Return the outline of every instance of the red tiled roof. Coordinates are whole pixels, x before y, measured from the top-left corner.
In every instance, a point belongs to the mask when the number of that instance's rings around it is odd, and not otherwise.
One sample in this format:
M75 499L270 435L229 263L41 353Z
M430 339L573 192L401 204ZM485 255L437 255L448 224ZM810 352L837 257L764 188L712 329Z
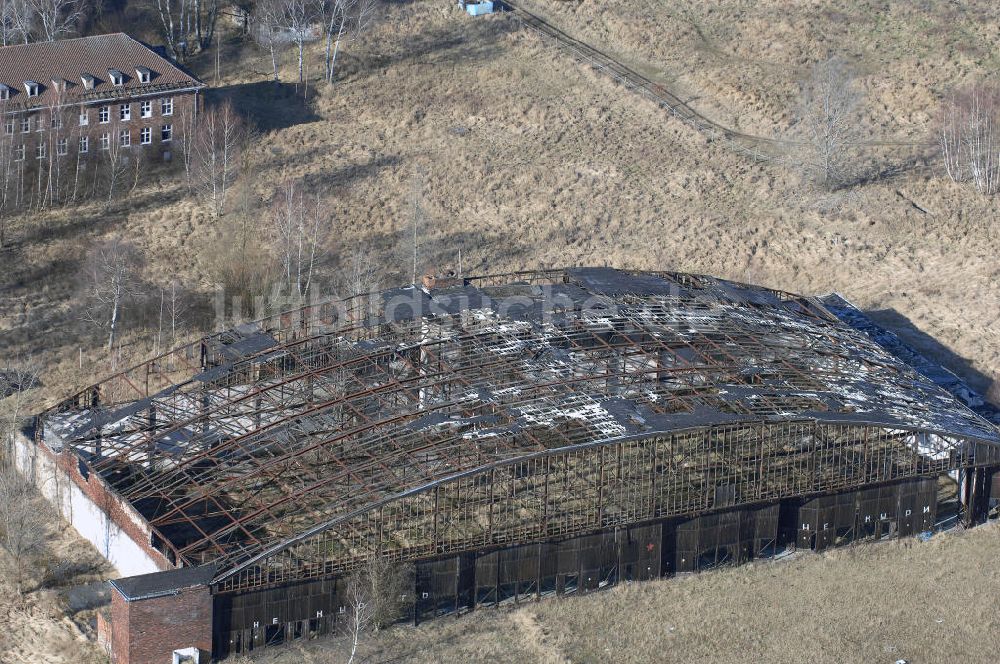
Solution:
M163 90L204 86L199 80L153 50L145 44L122 32L67 40L13 45L0 48L0 82L10 88L9 105L21 107L46 106L58 100L58 94L53 85L53 79L67 81L65 100L70 102L122 97ZM41 95L29 98L25 86L25 81L35 81L41 85ZM124 85L115 87L112 83L109 70L118 70L125 75ZM149 83L141 83L135 68L146 67L153 72ZM90 91L86 89L81 78L84 73L95 77L95 86Z

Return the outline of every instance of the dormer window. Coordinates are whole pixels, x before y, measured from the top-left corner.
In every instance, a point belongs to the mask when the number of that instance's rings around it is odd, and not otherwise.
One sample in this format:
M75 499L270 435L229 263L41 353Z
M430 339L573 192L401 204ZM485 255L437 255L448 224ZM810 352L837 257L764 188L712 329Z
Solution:
M55 78L51 80L54 89L58 92L65 92L67 85L67 80L59 78Z
M108 72L111 81L114 86L122 86L124 83L124 74L118 70L113 69L109 69Z
M96 80L94 76L86 73L81 75L81 79L84 87L86 90L90 90L94 89L95 84Z
M27 93L29 97L36 97L40 95L41 86L38 82L32 81L25 81L24 85Z
M10 87L4 84L0 84L0 100L8 100L10 97L10 91L11 93Z
M145 67L136 67L137 80L141 83L150 83L152 74L151 70Z

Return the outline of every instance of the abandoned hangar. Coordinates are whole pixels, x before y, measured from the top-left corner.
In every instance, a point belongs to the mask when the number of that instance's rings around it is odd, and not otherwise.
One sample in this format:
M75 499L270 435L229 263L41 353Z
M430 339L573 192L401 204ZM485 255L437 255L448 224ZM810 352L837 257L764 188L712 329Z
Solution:
M343 608L344 576L373 556L414 562L414 619L551 594L584 593L622 581L654 578L767 555L792 547L819 549L857 539L909 535L933 528L946 501L966 523L986 519L993 475L1000 464L1000 432L994 424L871 334L863 314L838 296L816 299L699 275L573 268L472 278L425 279L423 285L312 305L211 336L111 377L40 415L20 463L35 473L53 473L68 481L46 483L48 496L126 577L113 582L111 611L101 627L117 662L168 661L174 649L196 647L217 657L334 629Z

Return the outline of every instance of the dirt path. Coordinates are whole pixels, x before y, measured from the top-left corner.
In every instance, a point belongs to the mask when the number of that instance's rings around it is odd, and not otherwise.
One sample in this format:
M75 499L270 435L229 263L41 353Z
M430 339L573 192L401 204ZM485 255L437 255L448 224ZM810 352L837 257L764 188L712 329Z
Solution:
M535 661L544 664L571 664L572 660L564 656L557 646L551 643L549 632L539 623L537 615L527 610L519 610L508 615L510 619L520 633L525 636L525 646L537 655Z

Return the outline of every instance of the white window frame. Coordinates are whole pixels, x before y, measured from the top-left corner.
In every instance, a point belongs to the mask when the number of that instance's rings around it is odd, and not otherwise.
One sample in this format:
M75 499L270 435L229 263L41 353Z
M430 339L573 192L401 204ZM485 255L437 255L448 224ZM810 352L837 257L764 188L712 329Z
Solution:
M172 141L172 124L165 124L161 126L161 142L167 143Z
M151 137L152 137L151 127L142 127L140 131L140 145L149 145L152 141Z
M131 103L126 103L119 106L119 115L121 121L127 121L131 120Z
M148 118L152 117L152 102L149 100L144 100L140 102L140 118Z
M62 115L58 113L54 113L51 115L50 124L51 128L59 129L63 128L63 122Z
M83 108L85 109L81 109L79 116L79 126L85 126L89 125L89 109Z
M99 108L99 124L108 124L110 121L110 107L106 105Z
M100 142L101 150L106 151L110 149L111 136L111 132L104 132L100 137Z
M5 135L14 135L16 126L15 121L12 117L5 120Z
M14 155L15 161L24 161L26 156L26 147L23 143L15 147L14 151Z
M21 120L20 125L21 133L30 133L31 129L30 127L31 123L31 119L30 116L24 116Z
M161 116L172 116L174 108L174 99L171 97L161 98Z
M119 144L124 147L131 147L131 135L129 129L121 129L119 132Z
M80 153L89 153L89 136L80 136L79 142L78 149Z
M67 138L63 137L58 139L57 140L57 155L64 156L68 154L68 142Z
M39 160L45 159L47 155L47 144L43 141L39 141L36 147L36 158Z

